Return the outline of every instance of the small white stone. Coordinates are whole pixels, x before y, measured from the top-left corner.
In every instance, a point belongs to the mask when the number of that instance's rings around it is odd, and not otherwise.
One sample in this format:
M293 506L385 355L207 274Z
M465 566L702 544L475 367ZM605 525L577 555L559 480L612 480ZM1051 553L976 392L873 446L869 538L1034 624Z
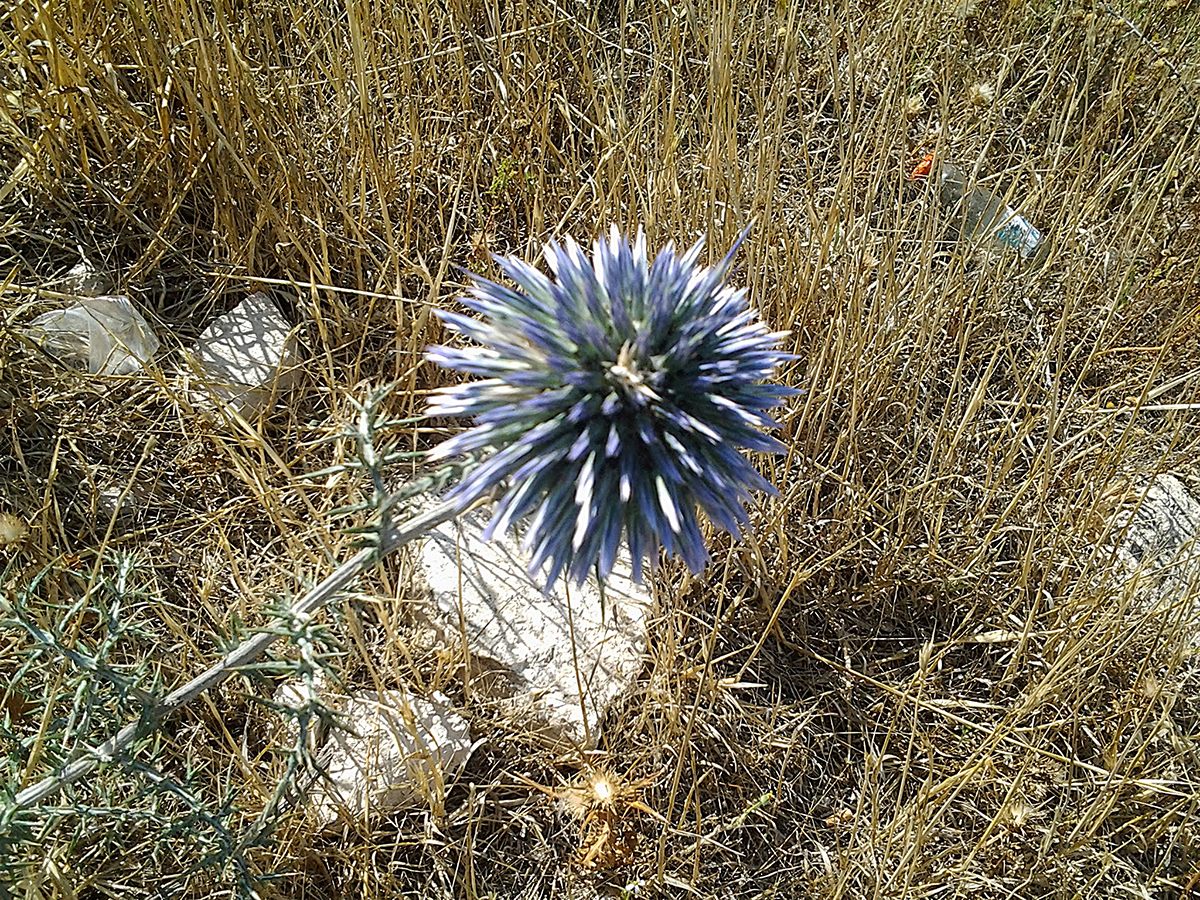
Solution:
M113 279L106 273L99 271L86 261L82 261L77 264L54 284L57 291L79 297L96 297L110 293L115 286Z
M295 334L272 300L264 292L256 292L210 324L200 336L193 350L193 357L200 384L207 394L192 397L203 406L214 400L248 421L256 418L270 407L278 393L288 388L294 380L298 352Z
M506 535L485 543L481 536L483 524L476 515L465 515L432 531L421 542L421 560L432 592L433 620L445 642L460 645L465 634L472 672L471 687L514 713L520 724L553 746L595 747L602 717L609 705L634 684L645 663L646 621L651 602L645 588L632 582L627 558L620 559L606 585L604 613L594 577L580 587L570 586L570 604L562 579L548 595L526 573L527 557L522 553L517 540Z
M466 720L452 709L449 699L438 693L428 700L414 697L403 691L388 691L383 693L362 692L342 697L319 694L322 703L338 713L342 727L330 728L327 734L313 735L312 746L324 775L315 778L306 788L306 797L319 822L325 827L340 819L354 821L420 805L444 791L446 782L465 765L474 749ZM303 685L286 685L276 692L276 700L298 708L309 699ZM280 733L280 744L295 745L296 733L294 722Z
M1200 505L1187 491L1186 487L1174 476L1162 473L1147 485L1126 491L1124 507L1116 512L1115 521L1118 528L1117 559L1134 583L1134 594L1140 608L1146 611L1170 608L1194 591L1192 586L1200 582ZM1200 648L1200 600L1195 600L1185 616L1191 626L1191 647Z
M152 503L162 500L154 486L137 483L131 485L117 481L109 481L98 486L96 496L97 524L103 529L111 522L120 526L127 526L137 521L150 507Z
M311 684L304 681L285 682L276 689L273 698L275 703L298 710L313 700L334 711L339 710L347 698L343 695L339 697L333 693L329 678L324 669L318 669L314 672ZM275 735L275 742L286 748L295 747L299 734L299 724L295 718L285 717ZM315 754L326 742L328 735L319 722L314 721L308 731L307 742L310 751Z

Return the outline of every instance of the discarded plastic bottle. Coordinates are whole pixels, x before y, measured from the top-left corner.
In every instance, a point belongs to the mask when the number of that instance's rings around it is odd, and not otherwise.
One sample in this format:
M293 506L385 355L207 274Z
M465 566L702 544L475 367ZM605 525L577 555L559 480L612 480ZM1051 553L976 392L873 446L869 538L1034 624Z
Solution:
M967 189L967 179L962 170L949 162L941 162L938 167L937 186L939 202L946 209L952 212L956 223L961 224L961 234L972 237L978 234L989 234L994 242L1016 251L1023 260L1037 264L1043 261L1050 248L1041 232L1031 223L995 195L980 188ZM933 172L934 156L931 152L911 172L910 179L927 178Z

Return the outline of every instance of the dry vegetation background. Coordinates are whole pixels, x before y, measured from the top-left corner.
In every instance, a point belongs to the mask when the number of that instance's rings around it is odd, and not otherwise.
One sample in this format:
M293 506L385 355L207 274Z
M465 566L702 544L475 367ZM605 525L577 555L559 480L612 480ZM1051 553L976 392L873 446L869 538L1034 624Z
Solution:
M430 309L453 305L463 266L494 274L489 251L536 258L544 238L645 225L653 247L706 235L717 254L754 218L739 275L772 328L791 329L797 360L783 377L803 390L781 417L790 455L760 462L783 495L757 507L754 531L739 543L713 535L714 565L698 579L669 564L658 576L650 656L636 690L610 714L599 754L550 755L464 692L457 658L412 641L410 573L402 562L384 565L330 618L348 685L442 689L461 703L485 745L430 808L323 835L302 814L281 817L274 845L250 854L270 897L700 896L705 897L1188 897L1200 889L1200 669L1186 651L1188 601L1150 614L1110 581L1109 516L1137 496L1138 474L1172 471L1195 488L1200 327L1196 46L1200 4L1029 0L817 3L810 0L409 0L393 3L315 0L19 0L0 16L0 280L0 508L29 523L25 540L0 551L5 596L30 586L33 615L89 648L113 638L112 662L174 686L202 669L270 604L323 577L350 546L328 512L360 497L357 477L299 478L345 459L351 446L335 436L369 388L398 380L393 413L416 415L437 375L420 360L423 347L444 337ZM196 871L152 816L109 828L81 808L149 803L168 821L180 799L146 799L129 777L110 772L79 786L24 854L20 897L222 896L231 872ZM262 423L225 430L195 416L174 373L180 352L211 319L255 289L268 289L301 328L306 355L297 385ZM246 698L272 685L239 681L192 705L141 750L205 799L234 794L233 827L254 820L278 778L270 712ZM65 370L33 350L14 330L61 301L52 282L83 257L115 275L165 340L157 369L145 377L101 380ZM934 149L1013 197L1054 246L1042 272L954 243L904 171ZM70 721L69 662L44 659L3 690L10 790L33 782L98 735ZM609 820L582 823L537 784L555 791L601 768L622 786ZM118 635L82 596L121 578L137 629ZM14 674L31 651L27 636L0 632L0 668ZM409 429L405 442L420 449L446 432L437 422ZM103 497L128 488L138 512L118 517ZM611 842L589 866L579 860L604 825Z

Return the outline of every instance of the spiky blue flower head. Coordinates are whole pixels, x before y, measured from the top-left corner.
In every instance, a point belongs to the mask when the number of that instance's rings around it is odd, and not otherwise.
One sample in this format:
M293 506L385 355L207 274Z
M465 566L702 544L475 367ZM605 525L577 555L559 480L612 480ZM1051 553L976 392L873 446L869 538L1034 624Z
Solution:
M440 310L438 315L450 328L482 345L468 348L430 347L426 358L445 367L483 379L440 390L431 397L428 416L473 416L476 426L440 444L432 453L438 459L481 450L492 451L450 493L464 508L502 484L505 488L484 534L488 538L532 514L522 537L531 575L547 570L548 587L563 573L581 583L595 566L602 579L611 572L623 536L629 544L635 580L641 580L643 559L655 565L661 547L698 573L708 560L696 509L735 536L748 519L745 507L752 489L776 493L738 450L781 452L785 446L759 429L777 427L767 413L793 391L767 382L778 364L793 357L777 349L783 333L770 333L748 306L745 291L725 284L742 237L716 267L699 266L703 240L680 256L669 243L649 264L642 231L629 243L614 225L608 242L597 238L590 261L576 242L547 243L544 254L554 278L513 257L495 259L517 290L473 275L474 285L462 301L479 319Z

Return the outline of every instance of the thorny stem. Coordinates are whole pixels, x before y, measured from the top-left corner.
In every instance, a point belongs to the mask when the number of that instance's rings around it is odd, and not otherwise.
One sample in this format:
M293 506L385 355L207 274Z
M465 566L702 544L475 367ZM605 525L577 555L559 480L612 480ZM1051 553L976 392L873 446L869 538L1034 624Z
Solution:
M363 549L346 561L291 607L286 614L272 621L265 630L248 639L207 670L171 693L147 715L128 724L85 756L65 766L61 771L18 793L15 799L16 810L35 806L86 775L103 762L109 761L139 738L156 728L167 716L188 704L206 691L222 683L239 668L252 663L286 630L290 620L310 615L319 610L373 563L401 546L454 517L458 510L457 505L444 502L424 513L417 515L398 525L384 525L378 545Z
M1183 79L1180 71L1171 59L1149 38L1140 30L1136 24L1118 9L1113 7L1110 3L1104 1L1103 6L1107 14L1121 21L1126 27L1134 35L1155 54L1156 58L1165 65L1180 84L1184 91L1193 101L1197 99L1190 85Z

